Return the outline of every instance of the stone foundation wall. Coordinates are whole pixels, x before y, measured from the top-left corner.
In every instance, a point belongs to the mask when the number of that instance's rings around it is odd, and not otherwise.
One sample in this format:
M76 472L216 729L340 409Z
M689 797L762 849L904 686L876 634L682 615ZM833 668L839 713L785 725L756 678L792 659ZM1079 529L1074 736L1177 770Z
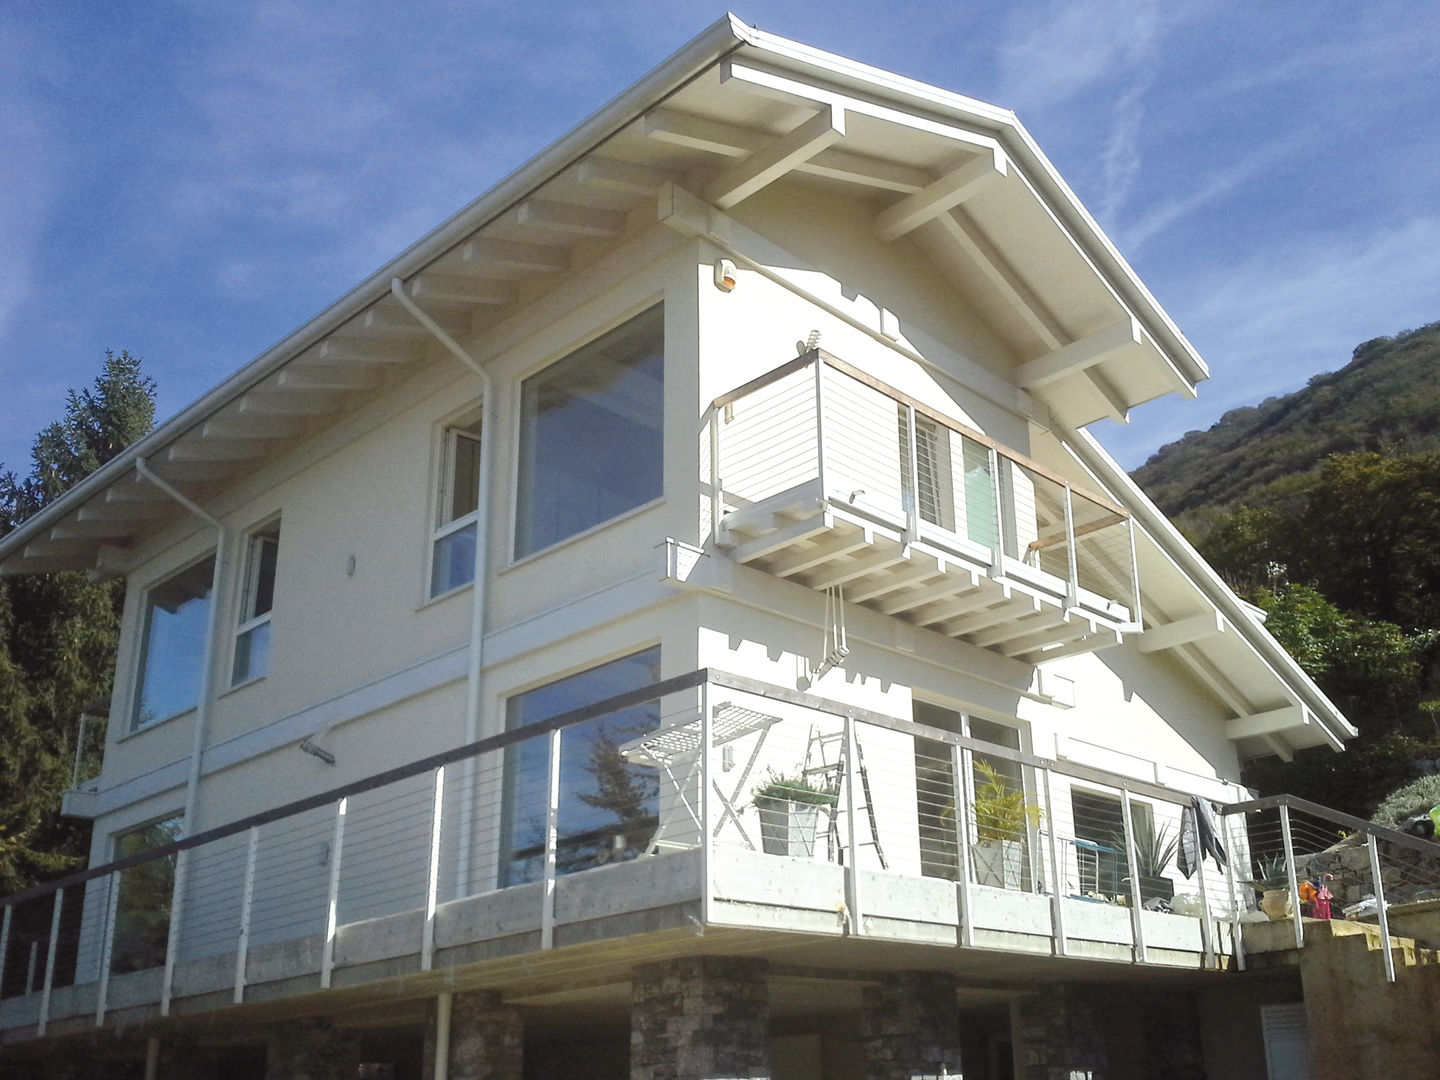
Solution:
M1088 995L1083 987L1058 986L1045 993L1024 998L1019 1003L1019 1038L1022 1043L1020 1080L1106 1080L1109 1075L1101 1016L1092 995Z
M942 1076L962 1077L955 979L938 973L900 973L864 990L862 1024L866 1080L939 1080Z
M630 1080L768 1080L770 1073L768 1040L770 1011L766 963L748 958L696 956L638 966L632 974L631 1046Z

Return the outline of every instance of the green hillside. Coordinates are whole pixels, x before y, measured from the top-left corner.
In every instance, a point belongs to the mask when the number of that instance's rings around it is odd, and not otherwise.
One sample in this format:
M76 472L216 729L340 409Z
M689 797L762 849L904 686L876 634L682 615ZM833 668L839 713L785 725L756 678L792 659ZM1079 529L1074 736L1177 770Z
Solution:
M1196 524L1196 511L1214 511L1283 500L1316 471L1327 456L1356 451L1376 451L1390 456L1440 450L1440 321L1390 337L1378 337L1355 348L1351 362L1337 371L1316 375L1303 390L1228 412L1207 431L1194 431L1163 447L1132 475L1167 514L1180 518L1183 526Z
M1244 780L1267 795L1287 791L1358 814L1368 814L1390 792L1436 769L1440 757L1440 323L1363 343L1344 368L1314 377L1303 390L1228 413L1213 427L1165 446L1133 475L1239 594L1268 611L1267 626L1361 731L1343 755L1324 749L1301 751L1291 763L1267 758L1249 764Z

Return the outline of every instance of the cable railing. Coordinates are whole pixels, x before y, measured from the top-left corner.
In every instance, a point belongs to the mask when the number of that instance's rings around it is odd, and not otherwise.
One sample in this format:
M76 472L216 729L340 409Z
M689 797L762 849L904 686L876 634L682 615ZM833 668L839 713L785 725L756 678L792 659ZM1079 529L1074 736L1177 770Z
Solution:
M901 546L922 544L942 562L1003 578L1057 608L1117 629L1131 630L1141 618L1130 514L1119 506L850 365L817 349L715 400L708 453L711 496L709 516L717 540L744 560L769 558L779 550L770 533L783 538L784 521L821 506L863 531L880 530ZM976 605L928 604L927 596L952 597L932 589L909 598L894 595L906 576L891 574L873 579L873 602L886 611L959 636L986 627L975 621ZM858 562L854 545L839 547L840 563L831 562L810 529L796 532L794 559L779 558L770 570L814 582L831 581L853 569L880 574L891 564ZM1034 640L1014 643L1016 653L1055 645L1050 627L1030 627Z
M338 972L419 971L481 959L489 942L513 938L504 950L541 950L592 939L613 915L616 934L633 933L635 910L669 911L677 921L914 941L1197 967L1222 965L1248 898L1244 874L1202 861L1183 872L1176 842L1194 805L1191 795L1152 782L1026 753L1004 724L933 707L899 718L707 668L644 686L183 839L173 818L121 836L118 860L0 901L0 1028L44 1031L53 1018L90 1015L99 1024L114 1009L150 1002L165 1015L176 998L247 1001L258 986L302 977L328 988Z
M1383 945L1379 950L1388 982L1396 979L1391 923L1393 915L1410 905L1440 899L1440 845L1292 796L1282 795L1225 806L1222 833L1231 839L1235 852L1235 872L1242 883L1240 920L1290 922L1296 949L1305 946L1307 920L1347 919L1375 925Z

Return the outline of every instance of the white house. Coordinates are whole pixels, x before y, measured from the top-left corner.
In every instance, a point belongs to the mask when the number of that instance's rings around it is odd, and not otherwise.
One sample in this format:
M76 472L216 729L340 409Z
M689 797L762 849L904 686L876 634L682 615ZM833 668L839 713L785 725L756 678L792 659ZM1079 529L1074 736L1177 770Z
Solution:
M1246 966L1238 918L1254 905L1245 822L1221 819L1232 858L1184 876L1164 849L1193 803L1237 804L1242 759L1344 742L1355 730L1084 429L1166 393L1192 394L1207 368L1010 112L723 20L394 261L0 542L0 571L82 570L127 581L124 628L99 775L80 775L65 811L94 821L90 874L5 902L0 972L0 1055L176 1076L729 1077L1106 1076L1265 1076L1262 1008L1300 1002L1299 979Z

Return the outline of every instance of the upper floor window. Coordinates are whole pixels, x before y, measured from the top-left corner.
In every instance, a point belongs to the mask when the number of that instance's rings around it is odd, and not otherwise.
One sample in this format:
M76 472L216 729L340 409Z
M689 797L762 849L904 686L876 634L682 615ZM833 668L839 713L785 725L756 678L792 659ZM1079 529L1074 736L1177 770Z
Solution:
M133 697L131 729L137 729L195 707L198 701L202 667L206 660L205 652L215 559L212 554L150 588L146 594L136 686Z
M245 575L232 672L232 685L268 674L270 658L271 622L280 527L277 519L249 536L246 548Z
M433 536L429 595L433 598L474 581L479 511L478 499L481 463L481 428L478 415L444 430L438 511Z
M515 557L520 557L542 549L661 496L663 484L663 306L656 306L600 337L523 382L521 394L520 458Z

